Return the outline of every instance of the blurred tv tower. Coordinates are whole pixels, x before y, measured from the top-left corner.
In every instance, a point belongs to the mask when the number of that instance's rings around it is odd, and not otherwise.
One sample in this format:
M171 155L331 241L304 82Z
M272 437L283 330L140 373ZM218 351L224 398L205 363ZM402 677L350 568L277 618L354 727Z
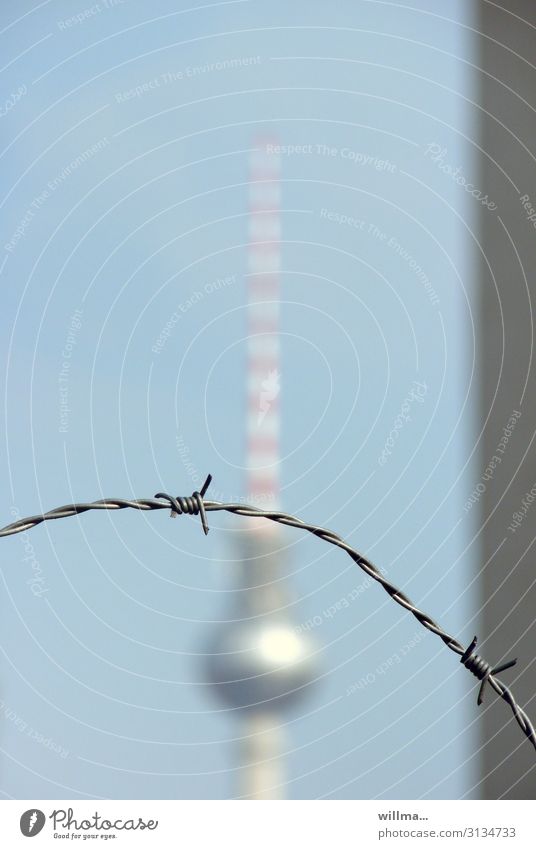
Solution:
M217 631L210 655L210 678L221 698L237 710L242 722L242 741L239 761L241 781L235 795L252 799L282 798L285 782L283 757L285 742L281 719L287 704L300 697L314 676L312 648L309 638L297 632L285 609L290 602L281 568L285 552L285 529L268 520L251 519L238 535L238 573L232 621ZM278 143L274 138L261 137L255 140L255 149L250 158L248 281L248 336L246 457L248 501L256 506L277 509L279 505L280 473L280 346L279 342L280 202L280 155L271 152Z

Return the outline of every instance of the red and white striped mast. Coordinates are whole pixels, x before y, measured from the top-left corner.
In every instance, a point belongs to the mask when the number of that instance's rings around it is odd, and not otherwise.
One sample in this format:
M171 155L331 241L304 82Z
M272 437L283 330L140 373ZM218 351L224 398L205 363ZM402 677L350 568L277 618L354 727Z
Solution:
M280 157L276 140L268 137L260 137L257 142L250 160L248 280L248 354L247 381L248 404L247 427L247 492L255 505L276 507L279 503L280 425L280 351L279 328L281 206ZM269 522L263 522L263 532L277 534L277 526Z
M292 627L286 612L288 602L280 565L284 554L284 533L282 528L269 520L253 518L239 528L239 573L233 620L217 632L210 655L210 675L222 698L237 711L242 721L238 796L253 799L282 798L285 783L283 765L284 742L281 716L286 706L310 683L313 671L309 641ZM254 506L277 510L280 490L280 351L279 328L280 218L280 159L277 142L271 138L258 138L250 163L249 203L248 296L248 345L246 424L246 491Z
M280 341L279 337L280 289L281 186L280 181L281 164L277 141L270 137L258 137L250 161L248 279L248 351L247 374L246 492L255 506L276 509L279 504L280 482ZM277 708L268 702L244 714L243 733L241 794L254 799L282 798L284 781L282 754L284 741ZM248 533L243 579L245 585L250 585L250 608L259 615L269 615L281 597L281 588L273 582L280 581L277 547L281 536L279 526L267 520L259 520L254 523Z

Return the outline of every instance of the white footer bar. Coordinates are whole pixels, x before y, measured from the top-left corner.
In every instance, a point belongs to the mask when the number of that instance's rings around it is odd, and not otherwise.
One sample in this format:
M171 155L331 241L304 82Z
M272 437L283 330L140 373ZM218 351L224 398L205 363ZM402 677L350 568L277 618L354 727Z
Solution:
M534 801L261 801L153 801L149 800L119 801L10 801L0 801L0 825L1 845L6 847L29 846L95 845L165 847L255 849L282 849L304 847L308 849L366 849L377 846L413 846L419 849L430 847L499 846L509 849L534 849ZM36 844L27 844L30 837L36 837Z

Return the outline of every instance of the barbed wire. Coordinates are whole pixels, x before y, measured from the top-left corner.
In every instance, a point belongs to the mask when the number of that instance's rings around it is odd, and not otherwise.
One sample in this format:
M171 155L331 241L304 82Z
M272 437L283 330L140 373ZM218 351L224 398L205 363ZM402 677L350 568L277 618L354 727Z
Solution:
M479 706L482 702L487 683L509 705L520 728L536 750L536 731L525 711L517 704L511 690L494 676L516 664L516 658L494 667L475 652L477 637L466 648L412 602L406 594L385 578L373 563L333 532L283 512L267 510L245 504L208 501L204 497L213 477L209 474L200 491L194 491L191 496L173 496L159 491L152 499L137 499L133 500L114 498L85 503L69 504L38 515L18 520L0 530L0 538L26 531L46 521L78 515L91 510L113 510L129 508L144 511L171 509L171 516L186 514L200 516L204 533L208 534L207 512L224 511L240 516L263 518L288 526L304 530L345 551L364 572L381 585L394 601L412 614L425 628L438 636L449 649L460 656L460 662L481 682L477 702Z

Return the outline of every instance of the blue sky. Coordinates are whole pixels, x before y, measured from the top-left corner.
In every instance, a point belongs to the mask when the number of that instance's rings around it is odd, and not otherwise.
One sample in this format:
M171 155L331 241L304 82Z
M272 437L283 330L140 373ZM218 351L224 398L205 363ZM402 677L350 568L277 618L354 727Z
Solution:
M471 455L477 394L473 324L478 295L471 276L478 202L441 166L447 164L477 182L471 35L468 4L455 1L441 19L434 3L343 2L333 12L325 3L235 2L180 8L163 0L147 5L126 0L115 5L58 2L3 4L0 19L4 47L2 135L2 344L5 409L1 508L6 521L68 502L109 496L150 497L160 489L187 494L210 470L218 497L232 499L244 493L248 162L259 132L306 150L282 156L281 349L282 507L339 532L388 572L389 577L464 643L474 634L479 610L472 582L479 564L472 519L462 508L474 485ZM124 512L67 519L2 541L0 696L0 791L7 797L229 798L237 788L236 749L242 722L217 701L203 679L202 657L211 625L232 616L233 521L215 514L206 540L196 520ZM341 554L290 530L285 561L290 618L297 625L318 617L318 687L287 715L286 794L292 798L457 798L475 793L479 719L470 685L453 655L373 586L329 619L322 612L353 593L365 577ZM384 464L378 460L409 394L409 413ZM171 314L183 310L160 354L151 350ZM388 675L376 671L397 654L400 660ZM233 279L209 292L215 280Z

